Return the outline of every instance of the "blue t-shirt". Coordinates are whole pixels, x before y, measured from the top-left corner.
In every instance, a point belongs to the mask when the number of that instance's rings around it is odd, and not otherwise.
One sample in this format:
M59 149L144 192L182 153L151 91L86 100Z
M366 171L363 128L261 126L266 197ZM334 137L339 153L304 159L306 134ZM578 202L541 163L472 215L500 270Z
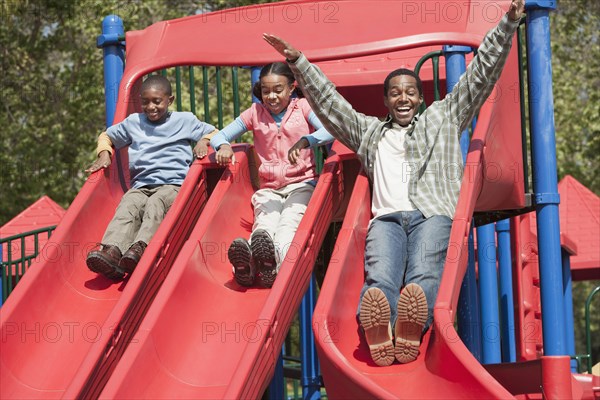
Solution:
M144 113L135 113L130 115L123 121L110 127L106 131L114 146L119 149L128 145L129 164L131 184L131 188L138 188L150 185L162 185L167 184L178 185L182 184L193 160L191 142L198 141L203 136L215 130L214 126L201 121L193 114L189 112L170 112L165 121L159 124L149 121Z

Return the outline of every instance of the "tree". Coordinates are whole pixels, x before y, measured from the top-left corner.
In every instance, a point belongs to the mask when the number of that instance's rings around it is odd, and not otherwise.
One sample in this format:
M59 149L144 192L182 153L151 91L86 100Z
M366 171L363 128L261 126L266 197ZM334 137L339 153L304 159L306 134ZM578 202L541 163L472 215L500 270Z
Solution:
M86 178L82 170L95 158L94 152L97 135L104 127L104 96L102 66L102 53L95 45L96 36L100 34L101 20L108 14L117 14L123 18L126 30L142 29L155 22L229 7L268 2L264 1L209 0L200 2L191 0L5 0L0 3L0 44L2 75L0 79L1 108L0 159L0 226L45 193L65 207L72 201ZM598 178L600 146L600 18L600 3L596 0L558 0L558 10L551 14L555 114L559 178L569 173L596 193L600 195L600 182ZM573 292L578 345L582 343L583 304L594 283L575 283ZM592 325L597 333L600 325L596 309ZM596 361L600 352L600 345L596 340L594 352ZM212 111L211 122L216 121Z
M555 117L557 148L557 159L559 177L570 174L595 193L600 195L600 180L598 176L600 145L600 74L600 3L594 0L558 0L557 11L551 14L551 36L553 63L553 91L555 106Z
M101 32L101 19L110 14L117 14L124 20L125 30L141 30L155 22L234 6L267 1L202 1L146 0L142 1L124 0L8 0L0 3L1 11L0 37L2 60L2 76L0 80L2 103L0 143L3 149L0 155L0 226L45 193L66 208L73 199L86 179L83 169L95 158L94 152L97 135L104 127L104 99L102 51L96 48L96 38Z
M553 79L553 92L555 107L555 118L558 173L560 179L569 173L596 194L600 194L599 164L600 140L600 74L600 2L593 0L558 0L557 11L551 14L551 31ZM584 307L587 297L600 281L574 282L573 289L576 353L582 355L585 351L585 330ZM592 305L591 321L592 337L597 337L600 330L600 319L596 300ZM598 361L600 357L600 342L596 339L592 344L593 360Z

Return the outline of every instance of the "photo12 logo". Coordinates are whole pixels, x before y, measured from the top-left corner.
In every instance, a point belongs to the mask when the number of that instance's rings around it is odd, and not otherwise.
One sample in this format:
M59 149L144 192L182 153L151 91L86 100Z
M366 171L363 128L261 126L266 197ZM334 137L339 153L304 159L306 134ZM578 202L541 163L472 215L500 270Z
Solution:
M314 23L314 24L321 23L330 24L339 22L338 18L339 6L336 2L317 2L304 5L299 4L271 3L258 6L251 6L226 9L212 14L201 11L203 17L201 22L208 22L209 18L219 18L220 23L251 23L270 24L282 22L291 24Z

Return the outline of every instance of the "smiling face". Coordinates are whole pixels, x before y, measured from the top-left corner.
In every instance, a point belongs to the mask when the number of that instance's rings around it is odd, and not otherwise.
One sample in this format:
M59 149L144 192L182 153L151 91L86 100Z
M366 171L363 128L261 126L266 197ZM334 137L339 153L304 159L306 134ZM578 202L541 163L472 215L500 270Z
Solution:
M399 75L393 77L390 81L387 93L384 97L384 103L388 110L393 121L404 127L408 126L411 122L413 118L418 112L419 107L423 101L423 97L419 91L416 79L412 76L408 75Z
M157 86L148 86L142 90L141 95L140 93L142 110L149 120L156 123L164 120L168 111L168 108L172 103L175 97L165 92L165 90Z
M283 75L269 74L260 78L261 99L263 103L271 113L278 114L285 110L289 104L294 88L293 83L291 83L287 77Z

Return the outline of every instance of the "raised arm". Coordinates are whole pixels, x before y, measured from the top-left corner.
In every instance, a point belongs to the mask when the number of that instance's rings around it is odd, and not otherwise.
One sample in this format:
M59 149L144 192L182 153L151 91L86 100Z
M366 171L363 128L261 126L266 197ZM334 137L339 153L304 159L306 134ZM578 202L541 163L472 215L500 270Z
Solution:
M501 20L498 25L487 33L478 49L477 54L451 92L444 99L455 122L459 127L459 132L463 131L473 119L491 93L500 76L511 48L513 36L518 27L524 7L524 0L513 0L508 12Z
M351 104L338 93L334 85L323 73L318 67L310 63L303 54L281 38L270 34L263 34L263 39L278 52L285 57L293 72L297 81L312 109L330 134L352 150L357 151L360 145L362 136L370 119L376 117L369 117L354 110Z

